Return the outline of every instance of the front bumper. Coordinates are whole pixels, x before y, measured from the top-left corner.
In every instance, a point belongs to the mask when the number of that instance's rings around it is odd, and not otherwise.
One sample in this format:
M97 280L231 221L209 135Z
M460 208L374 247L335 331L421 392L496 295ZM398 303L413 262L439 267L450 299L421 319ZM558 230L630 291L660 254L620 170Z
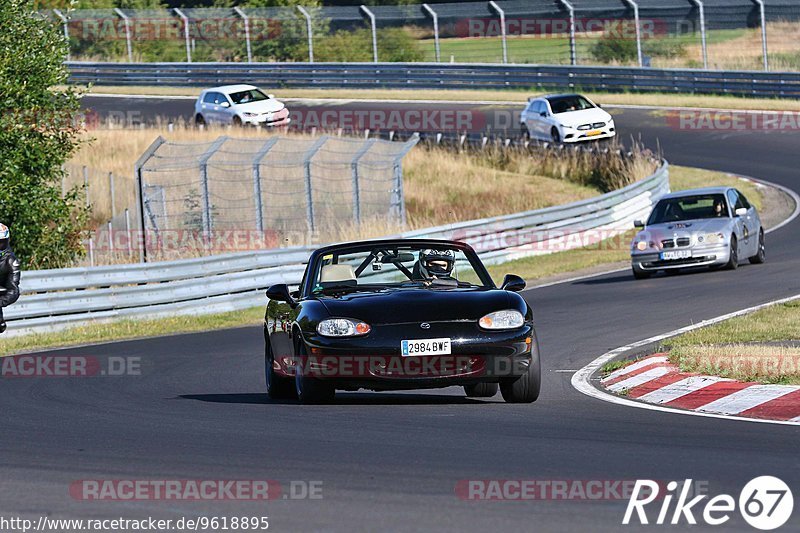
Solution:
M534 327L530 323L511 331L488 332L480 330L475 324L434 324L430 331L423 333L416 323L416 332L407 325L377 326L366 337L345 339L333 339L311 334L305 339L309 354L301 357L276 357L274 372L288 377L300 372L310 377L334 381L338 388L349 389L364 388L378 390L429 388L476 384L480 382L498 382L505 378L516 378L526 372L534 357L539 357ZM451 338L451 355L402 356L400 347L402 339L439 338Z
M254 116L242 116L241 119L243 124L258 126L273 127L288 125L291 121L288 109L285 108L275 113L265 113Z
M662 260L660 257L660 252L650 251L631 253L631 259L632 265L645 271L653 271L706 266L721 266L726 264L729 260L730 250L727 244L722 243L718 245L700 247L696 246L689 248L692 252L692 258L673 260Z
M600 133L593 135L588 135L588 131L583 131L570 128L562 128L562 142L567 143L574 143L590 141L602 139L613 138L616 134L615 124L611 124L599 129Z

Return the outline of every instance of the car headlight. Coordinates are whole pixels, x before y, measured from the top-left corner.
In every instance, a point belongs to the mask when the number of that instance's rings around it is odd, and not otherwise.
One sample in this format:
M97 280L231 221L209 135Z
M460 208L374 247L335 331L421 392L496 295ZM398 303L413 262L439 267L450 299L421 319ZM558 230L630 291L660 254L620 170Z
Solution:
M724 233L710 233L698 236L698 242L701 243L714 244L719 243L724 241Z
M497 330L512 329L520 327L524 324L524 316L519 312L515 310L503 310L487 314L480 319L479 322L480 327L491 330Z
M367 334L372 329L369 325L363 322L353 320L344 318L323 319L317 326L317 331L320 335L330 337L339 337L358 336Z
M655 243L652 241L643 240L639 240L634 243L634 248L639 251L645 251L648 247L651 248L655 248Z

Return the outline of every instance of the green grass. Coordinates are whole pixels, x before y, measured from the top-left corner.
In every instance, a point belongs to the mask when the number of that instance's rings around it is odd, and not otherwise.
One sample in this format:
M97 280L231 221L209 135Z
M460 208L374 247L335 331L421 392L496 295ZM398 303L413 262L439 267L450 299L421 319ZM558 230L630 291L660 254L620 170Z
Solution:
M788 341L800 341L800 301L796 301L775 305L744 316L738 317L667 340L662 344L669 352L669 359L686 372L696 372L747 381L756 381L766 383L800 384L800 349L788 346ZM766 342L777 344L765 346L756 344Z

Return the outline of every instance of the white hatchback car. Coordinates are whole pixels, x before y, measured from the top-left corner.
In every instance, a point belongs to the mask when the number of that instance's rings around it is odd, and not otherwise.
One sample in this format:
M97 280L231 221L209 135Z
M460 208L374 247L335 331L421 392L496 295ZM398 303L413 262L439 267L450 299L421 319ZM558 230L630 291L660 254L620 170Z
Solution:
M521 113L520 123L523 136L558 143L570 143L614 137L616 133L614 121L610 114L605 111L586 97L578 94L556 94L529 99L527 106Z
M202 91L195 104L195 124L245 125L246 124L267 126L271 127L288 125L290 121L289 112L283 103L275 99L273 95L264 93L255 86L242 84L216 87Z

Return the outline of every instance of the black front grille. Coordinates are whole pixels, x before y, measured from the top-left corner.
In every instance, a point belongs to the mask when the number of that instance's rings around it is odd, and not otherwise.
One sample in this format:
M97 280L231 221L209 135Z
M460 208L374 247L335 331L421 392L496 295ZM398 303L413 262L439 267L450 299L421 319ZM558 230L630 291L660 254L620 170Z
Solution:
M673 248L675 247L675 243L674 241L670 239L671 240L661 240L662 248Z
M682 237L684 238L678 238L677 241L677 246L681 247L690 245L690 238L686 237Z
M595 122L597 123L593 123L592 126L594 128L600 128L604 127L606 123L604 122Z

